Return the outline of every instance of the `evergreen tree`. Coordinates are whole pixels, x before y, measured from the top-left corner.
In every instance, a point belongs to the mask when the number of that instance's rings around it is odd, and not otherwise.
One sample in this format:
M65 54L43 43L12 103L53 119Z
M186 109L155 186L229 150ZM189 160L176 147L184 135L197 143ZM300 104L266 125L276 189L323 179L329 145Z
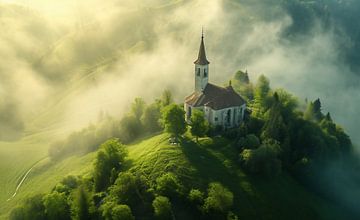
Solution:
M253 107L253 114L257 117L261 117L264 111L265 112L269 107L269 99L270 87L269 80L263 75L261 75L258 79L258 80L255 87L254 94L254 103L252 107Z
M262 130L261 138L264 140L270 138L275 139L280 141L284 138L285 124L284 126L283 119L281 113L281 105L279 101L279 97L277 93L275 91L273 98L273 103L271 107L266 114L266 120L264 126Z

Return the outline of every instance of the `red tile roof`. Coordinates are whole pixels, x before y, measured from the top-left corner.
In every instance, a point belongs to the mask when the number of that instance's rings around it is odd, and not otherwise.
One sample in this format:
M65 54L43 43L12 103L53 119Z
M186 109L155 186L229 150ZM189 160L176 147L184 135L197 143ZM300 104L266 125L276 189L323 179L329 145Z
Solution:
M215 110L225 109L226 108L244 105L245 103L244 99L238 94L234 90L231 86L224 88L208 83L203 92L195 92L189 96L185 98L185 103L194 107L207 106Z

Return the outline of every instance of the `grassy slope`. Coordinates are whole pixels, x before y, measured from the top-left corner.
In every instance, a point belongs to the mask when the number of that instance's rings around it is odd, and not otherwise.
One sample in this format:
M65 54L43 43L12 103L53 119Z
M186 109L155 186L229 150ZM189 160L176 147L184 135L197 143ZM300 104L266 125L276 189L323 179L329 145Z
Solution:
M0 207L0 219L6 219L6 217L13 207L20 203L24 198L40 193L46 193L50 191L56 184L62 180L62 178L68 175L80 175L85 173L89 171L92 167L92 163L95 153L91 153L84 156L76 156L70 157L64 160L57 163L52 163L47 159L41 161L32 171L19 190L17 195L9 201L5 201L13 194L14 189L10 189L6 196L2 196L2 201Z
M163 134L141 142L129 147L130 153L130 159L133 161L134 169L145 174L150 181L153 181L164 172L173 172L179 175L185 185L193 186L205 190L208 183L214 181L220 182L230 189L235 194L234 203L234 209L241 219L337 219L346 218L339 208L333 204L311 193L285 173L278 177L269 179L251 177L247 175L237 166L233 163L234 159L232 155L236 155L229 143L225 140L221 138L209 139L202 139L199 146L192 142L185 142L178 146L169 145L167 141L168 136Z

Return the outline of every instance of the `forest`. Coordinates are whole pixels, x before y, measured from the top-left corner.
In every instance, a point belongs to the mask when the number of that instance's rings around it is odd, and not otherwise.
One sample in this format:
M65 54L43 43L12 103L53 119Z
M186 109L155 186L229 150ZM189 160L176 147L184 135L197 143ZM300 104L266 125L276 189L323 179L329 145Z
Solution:
M332 120L330 113L322 113L321 100L301 101L283 89L271 89L269 80L262 74L255 84L251 83L247 72L238 71L231 80L233 87L248 101L248 110L244 122L239 128L226 130L209 126L201 111L195 111L191 119L191 125L187 124L184 119L185 113L182 106L174 103L171 92L167 90L151 104L147 104L140 98L135 99L128 114L118 121L106 115L99 116L99 122L71 135L67 139L53 144L49 151L50 158L56 161L61 160L72 154L85 154L93 151L97 152L90 172L82 176L68 176L55 186L50 193L38 195L29 198L11 212L10 219L180 219L188 218L195 219L238 219L243 216L236 208L236 195L230 189L220 182L213 182L200 176L198 181L191 181L196 175L186 170L178 160L167 158L165 163L150 161L151 156L137 159L142 160L140 168L136 165L137 161L129 159L128 152L132 148L131 143L150 138L165 132L166 136L165 143L184 152L200 145L211 148L216 152L226 149L227 159L224 164L231 170L240 169L250 176L265 181L288 173L308 189L328 199L340 204L354 216L358 214L346 201L341 201L328 185L319 178L323 169L335 161L341 164L339 170L350 173L360 166L354 155L351 140L341 127ZM165 149L155 157L168 157ZM340 181L334 175L329 181Z

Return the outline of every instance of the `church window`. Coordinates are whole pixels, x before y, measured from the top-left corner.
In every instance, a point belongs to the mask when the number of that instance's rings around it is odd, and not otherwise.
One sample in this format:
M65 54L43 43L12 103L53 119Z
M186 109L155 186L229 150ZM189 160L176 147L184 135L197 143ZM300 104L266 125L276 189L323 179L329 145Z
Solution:
M200 68L197 68L197 76L200 76Z
M213 120L218 121L218 117L214 117L216 118Z
M204 71L204 77L207 77L207 72L205 68Z

